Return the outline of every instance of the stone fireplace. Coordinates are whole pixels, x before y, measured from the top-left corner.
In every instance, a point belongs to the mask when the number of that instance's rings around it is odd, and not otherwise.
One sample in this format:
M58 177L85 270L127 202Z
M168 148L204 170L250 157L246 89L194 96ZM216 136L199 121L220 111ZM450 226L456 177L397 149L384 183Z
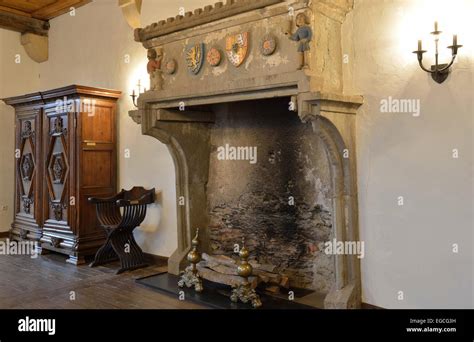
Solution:
M352 4L351 0L286 1L282 0L235 0L210 6L136 30L135 37L148 51L151 88L138 98L138 109L130 112L130 116L141 126L143 134L153 136L167 145L175 163L178 222L178 248L168 260L168 273L177 274L186 266L186 255L191 246L191 239L196 227L201 229L201 249L210 254L232 255L235 246L244 237L252 258L261 263L273 265L282 274L288 276L291 287L315 291L324 295L324 306L328 308L352 308L360 306L360 279L359 260L356 255L324 253L322 246L326 241L358 241L358 221L355 148L355 112L362 103L362 96L343 94L341 25Z

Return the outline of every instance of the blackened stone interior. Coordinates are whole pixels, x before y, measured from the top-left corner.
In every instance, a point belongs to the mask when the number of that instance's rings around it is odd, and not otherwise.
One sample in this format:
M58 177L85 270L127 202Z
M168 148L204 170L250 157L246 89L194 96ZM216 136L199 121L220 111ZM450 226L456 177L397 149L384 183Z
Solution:
M322 143L314 133L310 124L303 124L295 113L288 110L290 98L281 98L219 105L215 107L216 121L211 134L212 149L207 190L210 214L211 253L233 255L234 244L239 244L244 236L252 258L278 267L279 273L289 276L291 287L305 288L327 293L335 282L334 257L325 254L321 244L333 238L331 219L332 215L331 188L328 160ZM227 145L237 147L256 146L258 151L256 165L244 160L218 160L218 147Z

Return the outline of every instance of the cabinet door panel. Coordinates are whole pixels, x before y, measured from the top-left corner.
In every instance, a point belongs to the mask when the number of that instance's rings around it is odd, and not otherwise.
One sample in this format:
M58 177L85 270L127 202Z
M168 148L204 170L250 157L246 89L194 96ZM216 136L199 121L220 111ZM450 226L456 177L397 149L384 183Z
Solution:
M112 180L113 182L112 158L113 158L111 149L99 150L91 150L83 149L83 158L82 162L83 167L82 182L83 187L90 188L90 187L109 188L113 187Z
M45 110L44 123L45 175L44 179L45 189L44 211L46 221L56 221L55 224L70 225L68 218L68 213L70 194L69 188L71 181L71 170L72 168L70 156L70 142L73 138L74 131L70 126L72 113L58 113L52 109Z
M114 116L111 112L111 108L101 105L101 102L96 101L93 112L89 113L82 113L82 141L93 141L97 143L113 143L115 136L115 130L114 128L115 124L114 120Z
M15 153L16 161L16 169L15 176L16 180L15 197L15 219L12 226L14 235L19 235L23 238L29 237L36 240L41 237L41 226L42 222L41 203L42 160L41 151L41 109L32 107L23 107L16 110L16 149Z
M36 191L35 187L37 179L37 167L38 163L36 149L37 146L36 139L37 118L33 117L26 117L18 119L18 125L20 128L18 145L18 150L19 154L17 160L18 189L19 199L21 204L18 209L18 212L33 218L35 215L35 207L36 203L35 198Z

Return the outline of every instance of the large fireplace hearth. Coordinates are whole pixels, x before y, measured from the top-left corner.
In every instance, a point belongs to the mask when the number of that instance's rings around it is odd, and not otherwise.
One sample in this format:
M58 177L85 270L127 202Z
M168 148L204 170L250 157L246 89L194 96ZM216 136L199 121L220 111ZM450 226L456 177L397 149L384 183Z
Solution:
M252 257L260 263L274 265L279 273L288 276L292 287L311 289L327 293L335 283L334 258L320 250L321 244L333 239L331 188L328 160L323 145L309 123L303 124L297 114L288 110L289 97L236 103L215 108L216 120L211 129L211 152L208 184L206 189L208 198L210 253L232 255L236 244L245 238ZM257 160L220 160L219 152L239 148L255 148Z
M289 1L269 0L241 1L236 0L198 10L135 31L135 38L148 50L150 82L150 89L138 97L138 109L130 112L130 116L141 125L143 134L151 135L167 145L175 163L178 222L178 248L168 260L168 273L177 275L187 266L186 258L196 228L200 228L200 251L212 256L233 256L244 238L252 262L266 267L280 278L288 279L280 289L271 289L275 296L285 296L291 290L301 294L310 293L322 299L325 308L354 308L360 306L360 278L359 261L356 255L326 253L325 242L358 242L358 221L355 150L355 112L362 103L362 96L349 96L343 93L342 61L340 27L352 4L350 0Z

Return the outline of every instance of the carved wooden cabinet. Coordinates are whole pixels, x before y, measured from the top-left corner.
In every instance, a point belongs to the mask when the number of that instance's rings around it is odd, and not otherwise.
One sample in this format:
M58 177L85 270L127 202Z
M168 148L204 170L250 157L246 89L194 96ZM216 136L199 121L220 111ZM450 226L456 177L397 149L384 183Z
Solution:
M105 236L97 221L94 207L87 200L89 196L98 197L111 196L116 193L117 165L116 158L116 102L121 93L118 91L73 85L63 88L4 99L6 103L15 107L16 131L15 213L11 231L11 238L39 241L42 252L49 250L69 255L67 261L76 264L83 263L86 255L94 254L103 243Z

